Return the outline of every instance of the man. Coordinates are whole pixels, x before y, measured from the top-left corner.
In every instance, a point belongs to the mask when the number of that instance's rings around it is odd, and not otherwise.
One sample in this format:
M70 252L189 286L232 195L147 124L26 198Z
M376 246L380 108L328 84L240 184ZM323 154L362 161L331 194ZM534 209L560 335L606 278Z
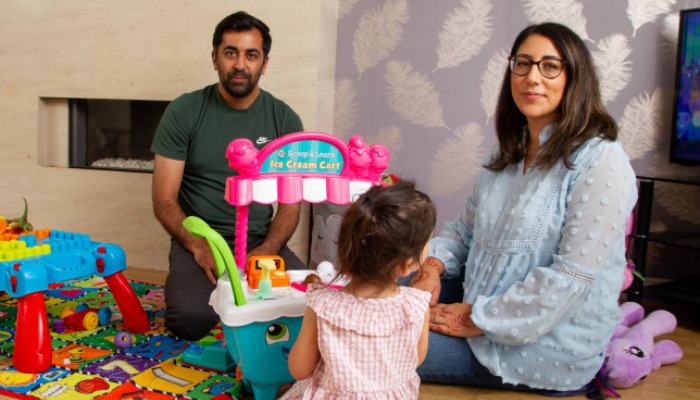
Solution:
M152 189L152 197L155 216L172 238L169 258L170 267L165 286L166 307L165 324L179 338L196 341L206 335L219 319L208 301L216 283L217 271L210 248L203 238L196 239L183 228L182 221L188 216L195 215L203 219L232 245L235 231L235 208L224 199L225 179L236 172L229 168L225 154L228 144L236 138L245 137L261 148L268 142L285 134L304 130L299 116L287 105L259 87L258 83L268 64L271 39L268 28L262 21L242 11L224 18L216 27L213 37L212 63L219 76L218 83L178 97L167 108L157 129L151 149L155 154ZM248 256L278 254L284 258L287 269L306 268L286 245L299 222L300 204L279 204L273 219L270 205L251 204L249 208Z

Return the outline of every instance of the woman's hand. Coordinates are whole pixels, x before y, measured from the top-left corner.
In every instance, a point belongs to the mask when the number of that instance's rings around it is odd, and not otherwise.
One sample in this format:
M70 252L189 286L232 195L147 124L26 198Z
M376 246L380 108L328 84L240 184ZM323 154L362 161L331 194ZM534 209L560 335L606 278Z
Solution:
M438 259L433 257L429 257L424 261L422 270L418 270L415 274L410 283L411 287L431 293L430 305L433 306L437 304L441 288L440 275L445 270L443 263Z
M430 330L451 336L468 338L483 335L484 331L477 327L473 322L471 318L472 308L472 304L466 303L455 303L451 304L438 304L430 308L430 321L429 326Z

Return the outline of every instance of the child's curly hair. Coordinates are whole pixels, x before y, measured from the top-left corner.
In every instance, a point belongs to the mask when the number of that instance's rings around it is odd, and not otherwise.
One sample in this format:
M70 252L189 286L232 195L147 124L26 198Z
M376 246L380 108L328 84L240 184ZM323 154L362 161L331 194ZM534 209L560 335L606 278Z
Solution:
M338 239L338 275L348 275L355 281L374 284L380 287L387 287L395 283L399 276L397 266L408 261L420 264L423 249L433 234L436 222L436 209L431 199L424 193L416 189L413 181L401 180L388 187L374 186L353 202L343 216Z

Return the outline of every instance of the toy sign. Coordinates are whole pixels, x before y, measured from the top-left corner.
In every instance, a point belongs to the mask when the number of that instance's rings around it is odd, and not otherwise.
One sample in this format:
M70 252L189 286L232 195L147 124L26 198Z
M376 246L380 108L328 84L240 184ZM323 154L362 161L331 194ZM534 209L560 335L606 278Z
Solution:
M388 165L390 156L388 148L381 144L368 145L360 135L353 135L346 144L331 134L317 132L298 132L285 135L272 141L259 151L249 139L240 138L231 142L225 151L230 168L239 174L229 177L226 182L225 199L236 208L235 261L238 266L245 265L248 217L248 205L252 202L264 204L280 203L290 204L302 201L316 203L327 201L337 204L349 204L359 195L374 185L383 185L382 175Z
M318 140L302 140L284 145L279 148L264 160L261 165L260 173L315 173L339 175L343 169L344 165L344 158L340 150L335 146L329 142Z

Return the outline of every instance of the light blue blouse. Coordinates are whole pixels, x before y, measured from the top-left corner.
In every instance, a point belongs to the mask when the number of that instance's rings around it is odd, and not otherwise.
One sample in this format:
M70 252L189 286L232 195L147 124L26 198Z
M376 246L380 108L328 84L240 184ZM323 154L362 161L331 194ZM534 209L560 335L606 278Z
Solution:
M496 174L483 168L465 207L456 220L447 223L440 235L431 241L429 255L439 258L446 266L445 277L454 277L465 266L464 302L473 304L472 322L485 331L485 335L467 339L473 352L481 363L507 383L522 384L535 388L558 390L578 389L590 381L601 367L605 348L620 317L618 302L625 266L625 226L637 199L636 179L628 158L619 143L595 138L577 149L572 170L559 163L550 169L531 168L523 175L523 161ZM540 144L545 143L554 127L550 125L540 133Z

